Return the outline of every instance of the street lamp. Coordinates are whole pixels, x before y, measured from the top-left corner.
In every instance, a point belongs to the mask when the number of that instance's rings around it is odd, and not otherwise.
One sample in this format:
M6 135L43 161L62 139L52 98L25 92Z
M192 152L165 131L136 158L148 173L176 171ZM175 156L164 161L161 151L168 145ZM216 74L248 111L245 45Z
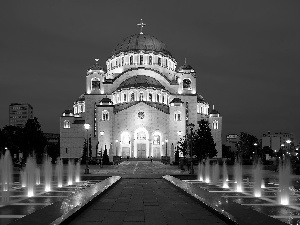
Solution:
M103 142L102 144L103 140L102 138L104 135L104 131L103 131L98 132L100 133L101 139L101 144L100 159L100 166L102 169L103 165L103 153L102 155L103 147Z
M255 143L253 144L255 147L255 155L257 158L257 145L259 144Z
M168 139L165 139L166 147L166 151L165 155L167 158L167 147Z
M90 127L90 125L88 124L84 124L84 128L86 129L86 134L87 140L86 144L87 142L86 155L86 163L85 174L89 174L89 167L88 163L89 151L89 144L88 135L88 131Z

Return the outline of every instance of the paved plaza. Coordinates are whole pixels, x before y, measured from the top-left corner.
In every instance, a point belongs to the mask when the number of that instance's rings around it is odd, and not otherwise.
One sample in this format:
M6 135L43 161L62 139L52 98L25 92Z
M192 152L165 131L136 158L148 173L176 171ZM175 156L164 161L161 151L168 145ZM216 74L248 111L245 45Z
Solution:
M98 169L91 166L91 172L94 174L104 173L108 171L113 174L115 173L120 175L124 178L104 195L91 205L73 220L70 224L105 224L109 225L122 224L178 224L182 225L187 224L225 224L223 221L204 208L196 201L186 195L168 182L160 177L165 174L178 174L183 173L176 167L163 164L159 162L147 162L139 161L135 162L125 161L119 165L109 169Z

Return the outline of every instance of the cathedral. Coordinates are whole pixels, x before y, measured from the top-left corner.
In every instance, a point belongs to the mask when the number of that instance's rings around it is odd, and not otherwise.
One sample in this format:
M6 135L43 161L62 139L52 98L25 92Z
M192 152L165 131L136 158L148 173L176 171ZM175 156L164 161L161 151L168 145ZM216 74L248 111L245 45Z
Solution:
M128 37L118 44L106 62L103 68L97 58L94 64L86 72L86 89L73 104L73 108L64 111L60 119L60 155L62 159L78 158L82 157L84 142L88 137L92 150L92 157L98 157L106 150L111 162L114 156L141 158L169 156L171 161L174 161L177 142L189 132L189 125L194 124L196 129L200 119L208 120L218 153L216 157L221 159L222 153L221 135L222 127L222 118L217 110L210 108L209 103L196 91L196 71L189 65L185 63L177 67L177 62L164 43L154 37L147 34L143 34L142 29L145 24L141 23L141 32ZM91 125L88 130L85 124Z

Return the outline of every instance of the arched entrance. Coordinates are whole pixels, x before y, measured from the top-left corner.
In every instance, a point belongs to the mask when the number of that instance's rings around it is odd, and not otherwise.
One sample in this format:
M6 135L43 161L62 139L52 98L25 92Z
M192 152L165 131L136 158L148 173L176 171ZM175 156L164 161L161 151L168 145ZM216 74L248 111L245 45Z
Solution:
M130 137L130 133L126 131L121 134L121 155L124 159L125 158L128 156L130 157L131 156L131 152Z
M139 128L135 131L134 136L134 157L139 158L145 158L149 157L149 135L148 131L144 128Z

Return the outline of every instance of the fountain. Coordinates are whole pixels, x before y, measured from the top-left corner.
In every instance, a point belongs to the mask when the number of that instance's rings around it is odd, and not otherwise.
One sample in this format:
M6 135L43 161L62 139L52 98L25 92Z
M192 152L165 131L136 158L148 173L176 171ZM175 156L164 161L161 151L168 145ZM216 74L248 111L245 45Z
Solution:
M75 175L75 182L80 182L80 162L79 160L76 164Z
M205 181L206 183L210 183L210 163L209 159L206 159L205 164Z
M228 176L227 165L225 161L223 163L223 186L221 187L225 188L229 188L228 181Z
M243 185L242 170L242 166L240 161L238 160L236 160L234 167L234 173L236 185L236 191L238 192L242 192L243 190Z
M289 203L289 198L290 192L289 188L290 184L290 174L291 176L290 167L290 161L287 159L282 162L280 162L279 169L279 188L278 199L280 204L284 205L288 205Z
M12 187L13 179L12 180L13 169L11 157L10 153L7 149L3 157L2 156L0 161L1 177L1 182L2 186L1 190L2 194L2 202L5 203L9 201L9 197L11 188Z
M23 188L27 186L27 175L25 167L22 171L20 171L21 186L23 187Z
M58 159L57 161L56 168L57 184L60 189L63 185L63 164L61 159Z
M51 160L47 155L44 161L44 175L45 191L47 192L51 191L52 172L52 167Z
M73 177L74 165L72 160L70 159L68 162L68 185L72 185L73 183Z
M254 196L257 197L261 197L261 192L262 192L261 188L263 180L262 179L262 167L259 159L256 164L254 169L253 170L253 175L254 179L253 188Z
M27 193L28 197L30 197L34 196L36 181L36 165L35 161L33 157L28 157L26 164L26 168L25 169L27 176Z
M218 162L217 162L213 164L212 169L212 184L217 185L217 184L219 180L220 173L219 172L219 166Z
M36 167L35 176L36 174L36 185L40 185L41 181L40 183L40 168Z

